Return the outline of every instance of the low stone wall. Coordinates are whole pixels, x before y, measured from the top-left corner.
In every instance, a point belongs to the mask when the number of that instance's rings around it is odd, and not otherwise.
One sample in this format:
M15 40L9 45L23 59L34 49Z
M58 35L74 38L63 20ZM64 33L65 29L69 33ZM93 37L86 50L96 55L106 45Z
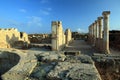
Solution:
M35 54L31 54L24 52L14 49L0 49L1 52L7 51L8 52L7 56L8 55L9 58L7 58L6 57L6 61L8 59L9 61L9 63L14 63L12 61L17 59L17 58L16 56L9 56L10 55L14 53L14 54L19 56L19 59L18 57L19 60L20 57L19 63L18 63L10 69L8 72L4 73L1 77L2 80L19 80L17 79L22 80L26 80L33 70L34 68L37 64L37 60L35 56L33 55ZM6 66L8 65L6 64L5 64ZM19 61L17 60L17 62Z
M14 66L17 64L18 64L19 60L20 60L20 56L14 53L13 53L6 51L2 51L4 52L0 52L0 76L9 70Z

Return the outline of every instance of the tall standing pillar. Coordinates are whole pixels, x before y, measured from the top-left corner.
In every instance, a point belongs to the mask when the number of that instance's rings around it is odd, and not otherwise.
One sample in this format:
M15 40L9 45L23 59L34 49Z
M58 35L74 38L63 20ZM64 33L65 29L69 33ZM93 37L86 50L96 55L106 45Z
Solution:
M102 21L103 17L98 17L98 25L99 31L98 36L99 34L98 39L98 49L101 51L103 51L103 40L102 37L103 39L102 35L103 33L102 32L102 28L103 24Z
M94 42L94 25L93 24L91 25L92 31L92 45Z
M93 38L93 24L91 24L91 35Z
M51 23L52 29L52 49L53 51L57 51L58 49L58 42L57 38L58 40L57 32L58 22L56 21L52 21L52 25Z
M104 44L104 52L108 54L110 53L109 48L109 19L110 11L105 11L102 13L103 17L104 29L104 36L103 40Z
M98 38L98 22L99 21L95 20L95 24L96 30L96 38Z
M92 25L92 30L93 34L92 35L94 39L94 22Z
M98 17L98 23L99 33L99 37L101 40L102 36L102 28L103 24L102 21L103 17Z
M89 28L89 32L90 44L92 43L92 29L90 24Z
M95 46L96 38L96 26L94 22L93 24L93 30L94 38L93 36L94 41L93 46Z

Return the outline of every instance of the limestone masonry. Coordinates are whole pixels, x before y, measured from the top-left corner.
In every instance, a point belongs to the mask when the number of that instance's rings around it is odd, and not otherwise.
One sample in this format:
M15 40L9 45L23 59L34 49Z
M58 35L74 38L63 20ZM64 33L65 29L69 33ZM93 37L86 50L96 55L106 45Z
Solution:
M52 50L54 51L58 51L62 50L65 46L67 43L68 45L71 40L71 36L72 37L70 29L68 29L66 30L66 34L65 36L64 31L62 26L62 22L60 21L53 21L51 27L52 25Z
M28 36L27 34L23 32L19 32L17 29L13 28L8 28L10 29L0 29L0 48L8 48L13 47L15 42L17 41L21 41L29 43Z

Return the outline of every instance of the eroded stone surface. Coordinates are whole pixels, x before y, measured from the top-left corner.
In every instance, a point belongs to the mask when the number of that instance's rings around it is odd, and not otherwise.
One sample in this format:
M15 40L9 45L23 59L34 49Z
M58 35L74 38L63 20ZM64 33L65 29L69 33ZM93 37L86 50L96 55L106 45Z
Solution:
M11 54L14 53L20 56L20 59L18 64L13 67L7 72L0 77L4 80L15 80L19 79L20 80L24 80L24 79L28 77L26 76L29 76L36 65L37 64L37 60L35 56L33 55L35 54L31 54L17 50L9 49L2 49L1 52L3 51L7 51ZM11 59L13 58L12 56Z
M68 79L73 80L79 80L77 79L86 80L90 80L88 79L95 80L101 80L101 79L98 72L95 67L93 62L90 57L86 56L86 58L84 55L79 57L73 57L75 58L71 57L71 58L73 60L69 60L71 61L67 60L63 62L58 62L58 63L53 70L52 70L47 74L47 78L51 80L55 79L70 80ZM81 61L84 59L85 59L88 58L87 60L83 60L86 62ZM89 62L90 59L92 62ZM70 58L70 57L66 57L69 58Z
M6 51L14 53L20 56L20 59L18 64L13 67L7 72L0 77L4 80L18 80L16 79L23 80L41 80L52 79L50 80L56 79L69 80L69 79L73 80L80 79L85 80L89 80L91 78L93 80L99 80L101 79L99 74L94 65L94 63L91 58L90 56L80 54L79 56L65 55L64 56L64 52L60 51L61 52L49 51L41 51L25 50L19 51L21 50L11 49L3 49L0 51Z

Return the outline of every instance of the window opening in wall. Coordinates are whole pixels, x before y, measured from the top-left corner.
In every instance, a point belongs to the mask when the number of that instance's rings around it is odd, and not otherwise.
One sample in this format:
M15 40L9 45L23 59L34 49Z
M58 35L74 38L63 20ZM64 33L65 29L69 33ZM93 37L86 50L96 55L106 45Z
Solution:
M20 32L20 38L24 37L23 36L23 32Z

